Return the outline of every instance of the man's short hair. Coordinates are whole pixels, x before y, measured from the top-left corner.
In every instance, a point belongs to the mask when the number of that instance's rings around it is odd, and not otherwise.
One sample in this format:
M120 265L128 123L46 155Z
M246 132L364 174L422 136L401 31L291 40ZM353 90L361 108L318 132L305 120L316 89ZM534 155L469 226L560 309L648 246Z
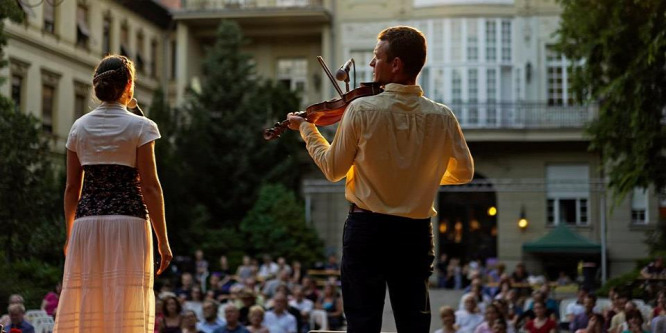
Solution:
M19 303L13 303L15 304L10 304L8 307L8 313L12 313L19 312L23 314L26 312L24 305Z
M412 27L406 26L394 26L386 29L380 32L377 39L388 42L387 60L392 60L396 57L400 58L404 64L404 69L405 73L413 77L417 76L425 64L427 49L426 40L424 34L420 31Z

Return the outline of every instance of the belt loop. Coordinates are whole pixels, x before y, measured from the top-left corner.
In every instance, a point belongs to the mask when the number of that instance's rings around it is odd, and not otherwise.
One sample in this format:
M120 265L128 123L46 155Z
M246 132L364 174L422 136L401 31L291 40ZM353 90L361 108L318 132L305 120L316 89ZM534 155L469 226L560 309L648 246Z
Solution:
M350 205L349 209L349 213L352 213L355 207L356 207L355 203L351 202Z

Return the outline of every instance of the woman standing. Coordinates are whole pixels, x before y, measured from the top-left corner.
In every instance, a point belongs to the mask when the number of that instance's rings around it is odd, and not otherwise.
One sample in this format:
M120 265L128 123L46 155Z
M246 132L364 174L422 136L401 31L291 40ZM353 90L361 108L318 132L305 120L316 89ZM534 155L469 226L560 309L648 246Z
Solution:
M150 332L154 330L153 255L151 224L156 234L161 261L157 275L166 269L172 257L167 235L161 186L157 176L154 152L154 141L160 137L156 124L149 119L130 113L126 108L133 98L135 72L133 63L125 56L111 55L104 58L96 68L93 80L95 96L103 102L99 107L78 119L71 128L67 142L67 180L64 203L67 238L64 249L66 257L62 292L54 332Z

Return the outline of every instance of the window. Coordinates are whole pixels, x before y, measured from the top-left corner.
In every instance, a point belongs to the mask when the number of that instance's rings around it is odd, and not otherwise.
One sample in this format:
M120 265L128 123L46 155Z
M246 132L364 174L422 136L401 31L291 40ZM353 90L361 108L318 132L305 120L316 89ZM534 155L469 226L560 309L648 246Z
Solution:
M632 196L631 205L631 224L642 225L648 224L648 216L647 211L648 205L648 193L647 189L643 188L634 188Z
M496 69L486 69L486 85L487 107L486 114L488 124L492 124L493 125L497 124L497 104L496 106L497 98L497 75Z
M151 76L157 78L158 76L157 70L158 56L158 44L157 40L152 40L151 44L150 57L151 57L150 62L150 72Z
M475 62L478 61L478 46L477 19L468 19L467 24L467 60Z
M50 133L54 133L54 107L55 91L55 87L47 84L44 84L42 88L42 128L45 132Z
M468 115L467 119L470 124L478 124L479 120L478 97L478 69L468 69L468 100L469 102Z
M172 39L171 44L171 71L170 69L171 75L171 79L173 79L177 78L177 48L176 41Z
M84 6L78 4L77 11L77 46L88 47L88 43L90 36L88 25L88 9Z
M129 30L127 24L123 24L121 28L120 41L120 51L121 55L131 58L129 54L129 50L127 46L127 44L129 40Z
M105 56L111 53L111 18L109 17L105 17L103 23L102 49L104 57Z
M56 18L55 12L56 10L53 1L43 1L43 23L44 23L43 27L44 31L55 34L55 30Z
M135 60L136 70L140 73L144 73L145 71L145 62L143 57L144 45L144 36L143 34L140 30L137 36L137 44L135 49L136 51L136 55Z
M546 46L547 83L548 103L550 106L556 105L573 105L573 95L571 90L569 62L565 57L554 50L551 46Z
M462 54L462 35L461 20L457 19L453 19L451 22L451 61L463 61Z
M458 69L453 69L452 72L452 100L453 104L458 104L462 103L462 78L460 73Z
M294 58L290 59L279 59L277 65L278 75L277 79L293 91L297 92L301 98L301 102L305 104L305 88L307 80L307 60L303 58Z
M76 94L75 97L75 106L74 115L75 119L77 119L83 115L85 114L86 106L86 102L85 104L86 99L85 95Z
M20 113L22 104L23 77L19 75L12 75L11 84L11 97L14 103L15 108L15 112Z
M496 62L497 58L497 30L495 21L488 20L486 23L486 61L491 62Z
M502 61L511 61L511 21L503 20L501 24L501 55Z
M87 103L90 90L90 86L88 84L76 81L74 81L74 121L86 113L88 109Z
M552 225L564 224L582 226L589 224L589 209L588 205L589 195L589 166L585 165L549 165L546 170L547 192L547 224Z

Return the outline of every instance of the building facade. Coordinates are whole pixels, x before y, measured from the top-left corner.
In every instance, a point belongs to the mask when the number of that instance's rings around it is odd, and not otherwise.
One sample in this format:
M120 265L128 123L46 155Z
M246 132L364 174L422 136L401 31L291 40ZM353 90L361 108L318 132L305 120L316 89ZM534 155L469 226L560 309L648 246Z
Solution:
M71 126L76 119L96 106L92 92L92 77L93 69L105 54L124 54L133 59L137 68L135 95L142 106L149 106L154 91L160 85L164 86L169 77L167 64L169 60L166 41L171 40L169 27L170 17L166 9L152 2L139 6L130 2L98 0L56 1L16 1L24 12L24 22L19 24L7 22L5 29L8 39L6 54L10 65L0 70L0 75L8 78L8 84L0 86L0 93L12 97L18 111L34 115L41 120L44 131L52 135L55 151L64 151L64 145Z
M0 93L13 97L19 111L37 115L61 148L73 121L95 105L90 92L92 68L105 53L128 54L140 68L136 94L141 104L149 106L154 89L166 86L167 100L175 107L185 102L187 89L198 89L202 80L201 66L206 47L213 44L220 19L235 20L249 41L244 50L252 54L260 76L280 81L300 93L303 106L335 96L335 91L315 58L320 54L333 70L352 57L355 63L356 83L372 79L370 63L378 32L387 27L402 24L419 28L428 38L427 64L418 80L427 97L450 106L460 122L476 163L476 177L471 185L442 187L435 203L439 213L433 220L437 252L467 260L494 258L507 264L510 271L517 262L527 262L529 271L555 277L561 270L573 276L579 260L596 262L608 276L616 276L633 268L635 260L647 256L646 233L654 228L666 203L651 190L637 189L615 207L605 184L600 155L588 151L589 138L584 135L584 125L598 115L595 107L575 104L569 85L569 61L552 50L561 8L552 0L172 0L157 1L67 0L54 7L47 1L36 7L24 6L26 23L7 25L9 67L0 72L11 83L0 87ZM303 182L307 221L317 229L330 253L341 253L342 227L348 210L343 182L329 183L316 173ZM534 245L560 225L567 225L571 231L598 245L598 249L587 253L574 246L551 250Z

